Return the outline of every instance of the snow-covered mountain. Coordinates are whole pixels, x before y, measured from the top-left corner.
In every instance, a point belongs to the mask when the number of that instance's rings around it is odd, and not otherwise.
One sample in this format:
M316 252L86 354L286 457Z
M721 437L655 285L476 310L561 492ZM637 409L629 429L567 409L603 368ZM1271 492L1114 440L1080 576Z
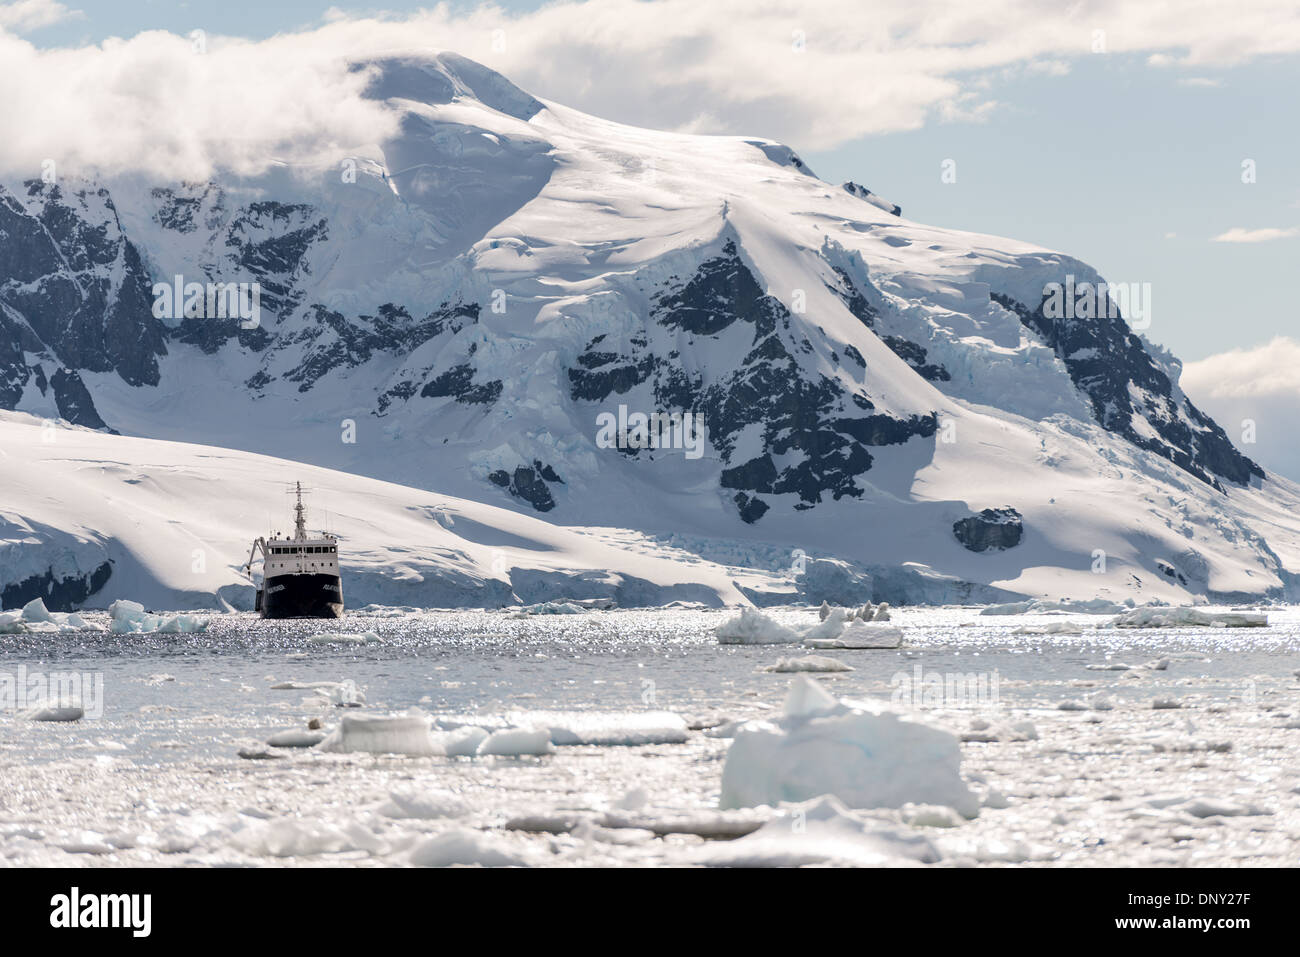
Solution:
M381 144L357 144L310 167L273 164L264 175L161 184L130 176L0 181L0 407L118 433L268 454L513 511L554 525L614 527L700 558L734 564L738 547L774 572L820 556L851 562L890 601L980 599L1010 594L1184 600L1192 593L1230 599L1300 595L1300 487L1264 474L1178 388L1179 362L1113 318L1055 318L1045 306L1048 284L1102 280L1086 263L1021 242L920 225L864 186L822 182L790 148L767 140L670 134L621 126L534 98L486 68L453 54L356 64L371 75L370 94L400 116L399 133ZM159 284L256 284L258 320L183 314L183 302L156 311ZM42 545L97 530L103 506L88 500L76 526L31 527L32 502L9 492L0 515L25 536L25 571L42 564ZM703 417L708 442L699 447L639 447L619 440L640 413ZM78 581L101 566L90 553L74 561ZM400 548L404 524L381 537ZM117 454L133 468L140 445Z

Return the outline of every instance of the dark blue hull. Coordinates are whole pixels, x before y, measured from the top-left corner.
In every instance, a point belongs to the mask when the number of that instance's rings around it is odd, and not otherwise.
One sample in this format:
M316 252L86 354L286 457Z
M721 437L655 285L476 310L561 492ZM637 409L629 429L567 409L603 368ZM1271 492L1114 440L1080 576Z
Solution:
M263 618L340 618L344 609L340 577L336 575L324 574L294 574L276 576L264 582L259 594L258 608Z

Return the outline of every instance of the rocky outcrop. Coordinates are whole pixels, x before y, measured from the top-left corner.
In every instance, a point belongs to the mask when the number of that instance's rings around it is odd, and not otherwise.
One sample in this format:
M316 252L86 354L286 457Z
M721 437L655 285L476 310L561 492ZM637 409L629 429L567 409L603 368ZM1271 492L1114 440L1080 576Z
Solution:
M973 552L1000 551L1015 547L1022 540L1023 526L1021 514L1014 508L985 508L978 514L958 520L953 526L953 534L964 547Z

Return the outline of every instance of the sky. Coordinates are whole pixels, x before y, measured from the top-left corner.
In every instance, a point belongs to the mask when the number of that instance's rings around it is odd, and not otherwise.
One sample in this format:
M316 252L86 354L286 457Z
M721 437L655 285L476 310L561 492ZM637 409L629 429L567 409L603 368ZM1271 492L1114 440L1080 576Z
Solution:
M1151 324L1144 334L1188 363L1189 392L1215 415L1254 394L1300 413L1300 372L1291 363L1298 314L1290 289L1300 252L1300 3L1295 0L501 0L494 4L331 4L299 0L0 0L0 90L8 83L24 95L0 96L0 127L43 132L62 143L81 141L87 154L116 150L124 163L141 157L201 167L218 147L186 124L236 125L249 143L261 136L321 140L372 134L382 120L357 103L348 79L326 64L345 55L400 48L453 49L495 68L535 95L626 123L671 130L766 136L790 144L819 176L834 183L853 180L899 204L909 219L947 227L1011 236L1076 255L1113 282L1150 283ZM202 30L211 72L177 82L177 58ZM0 166L8 159L31 163L52 148L34 132L0 144ZM171 131L133 130L128 114L138 101L175 118Z

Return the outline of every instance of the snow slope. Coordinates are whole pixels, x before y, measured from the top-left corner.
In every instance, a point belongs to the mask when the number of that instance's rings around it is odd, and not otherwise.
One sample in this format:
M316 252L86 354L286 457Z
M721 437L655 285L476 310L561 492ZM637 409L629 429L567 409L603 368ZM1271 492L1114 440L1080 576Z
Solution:
M7 500L0 507L0 574L6 584L39 578L50 570L65 589L86 581L107 562L111 571L86 604L99 608L126 596L158 608L252 607L252 587L240 572L254 536L291 526L289 483L300 481L309 489L309 527L325 525L339 537L346 601L352 608L372 602L426 607L497 606L554 597L611 597L626 606L696 600L711 605L744 603L737 585L752 588L773 584L771 576L730 569L665 548L652 553L629 550L504 509L265 456L197 445L110 435L78 427L51 427L22 413L0 413L0 484Z
M841 558L872 577L875 601L997 600L1018 596L1172 600L1300 597L1300 487L1265 474L1181 393L1177 360L1131 333L1122 319L1052 321L1041 308L1047 283L1101 279L1086 263L1026 243L916 224L861 186L824 183L788 147L762 139L673 134L630 128L535 99L484 67L452 54L371 62L371 93L400 116L399 133L386 143L352 145L308 168L275 165L258 177L163 185L128 177L0 184L0 328L0 406L132 435L260 452L424 490L588 530L623 554L672 544L697 556L779 572L814 557ZM258 282L262 312L256 329L229 318L152 316L153 282ZM607 448L597 420L620 411L703 415L709 440L699 458L676 448ZM69 514L32 535L21 570L46 572L99 516ZM992 548L955 530L987 509L1013 510L1021 532ZM278 496L281 472L240 491L250 502ZM26 519L34 504L12 495L6 506ZM385 538L399 548L411 526L399 523Z

